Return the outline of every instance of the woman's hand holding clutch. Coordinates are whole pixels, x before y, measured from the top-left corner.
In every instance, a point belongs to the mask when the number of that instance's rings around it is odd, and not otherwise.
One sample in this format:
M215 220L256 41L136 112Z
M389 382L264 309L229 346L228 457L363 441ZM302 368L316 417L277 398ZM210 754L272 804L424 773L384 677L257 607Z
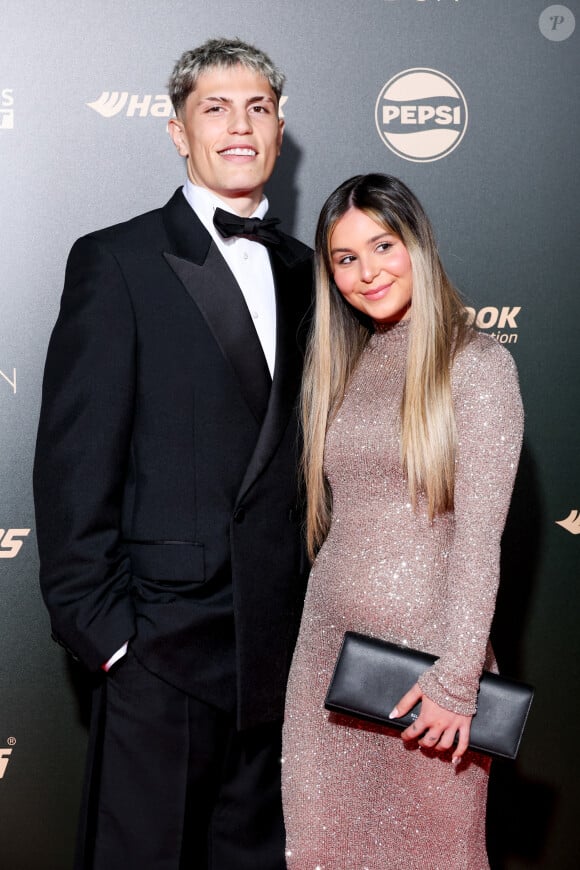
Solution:
M421 747L441 751L450 750L457 738L457 743L451 760L453 764L457 764L468 747L472 716L460 715L441 707L424 694L417 683L400 699L390 714L390 718L397 718L403 716L421 700L420 712L416 720L402 732L401 736L404 741L416 740Z

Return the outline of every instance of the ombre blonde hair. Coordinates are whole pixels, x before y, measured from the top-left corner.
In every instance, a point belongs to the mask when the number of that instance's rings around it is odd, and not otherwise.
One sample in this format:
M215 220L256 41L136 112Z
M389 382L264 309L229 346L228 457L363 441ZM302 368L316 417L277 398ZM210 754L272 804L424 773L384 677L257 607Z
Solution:
M327 429L342 402L347 385L374 327L372 321L347 303L334 283L330 244L335 225L349 209L356 208L402 239L411 260L413 287L410 330L405 382L401 408L401 463L408 482L411 501L416 508L418 493L425 493L430 518L453 509L456 448L456 431L451 389L451 366L455 352L468 341L473 330L466 326L464 304L445 273L438 254L431 225L419 201L403 182L387 174L358 175L346 181L330 195L322 209L317 226L315 247L316 293L315 312L308 343L301 399L304 446L302 465L307 495L307 544L312 559L328 534L331 518L332 495L324 473L324 452Z

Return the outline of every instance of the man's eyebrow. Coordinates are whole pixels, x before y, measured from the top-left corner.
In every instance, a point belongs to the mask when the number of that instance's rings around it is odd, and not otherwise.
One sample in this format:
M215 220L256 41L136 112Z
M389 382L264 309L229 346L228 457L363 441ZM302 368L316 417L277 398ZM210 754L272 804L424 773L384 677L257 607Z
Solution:
M215 95L216 96L208 96L200 98L200 102L221 102L230 103L234 100L230 97ZM258 102L268 102L275 103L274 99L268 95L258 95L247 98L246 102L248 104Z

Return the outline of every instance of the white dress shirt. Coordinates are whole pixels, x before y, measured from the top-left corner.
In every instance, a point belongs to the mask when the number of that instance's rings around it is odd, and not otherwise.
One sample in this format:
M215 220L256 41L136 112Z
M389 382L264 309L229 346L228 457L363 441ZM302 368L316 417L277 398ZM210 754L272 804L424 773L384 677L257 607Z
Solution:
M273 273L267 248L262 244L244 237L223 238L213 223L215 209L219 208L235 214L232 208L208 189L195 185L188 178L183 188L184 196L215 242L239 285L251 316L272 377L274 372L276 345L276 306ZM250 217L264 218L268 208L268 200L264 196L259 205Z

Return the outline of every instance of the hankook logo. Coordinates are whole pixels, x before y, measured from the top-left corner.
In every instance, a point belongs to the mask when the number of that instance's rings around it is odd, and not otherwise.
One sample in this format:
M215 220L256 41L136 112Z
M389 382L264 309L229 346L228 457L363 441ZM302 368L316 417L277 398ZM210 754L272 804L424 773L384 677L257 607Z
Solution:
M414 162L431 162L447 156L459 145L467 129L468 115L467 103L461 90L452 79L443 73L431 69L415 68L398 73L385 84L378 96L375 108L375 119L378 132L385 145L398 156Z
M467 325L472 325L481 330L494 330L489 334L501 344L512 343L517 343L518 337L517 331L518 327L517 318L521 310L521 306L504 306L500 308L492 306L486 306L477 310L471 307L465 307Z
M85 104L105 118L111 118L122 113L127 117L144 117L148 116L159 117L169 117L172 113L172 105L168 95L146 95L131 94L127 92L103 91L101 95L94 101Z

